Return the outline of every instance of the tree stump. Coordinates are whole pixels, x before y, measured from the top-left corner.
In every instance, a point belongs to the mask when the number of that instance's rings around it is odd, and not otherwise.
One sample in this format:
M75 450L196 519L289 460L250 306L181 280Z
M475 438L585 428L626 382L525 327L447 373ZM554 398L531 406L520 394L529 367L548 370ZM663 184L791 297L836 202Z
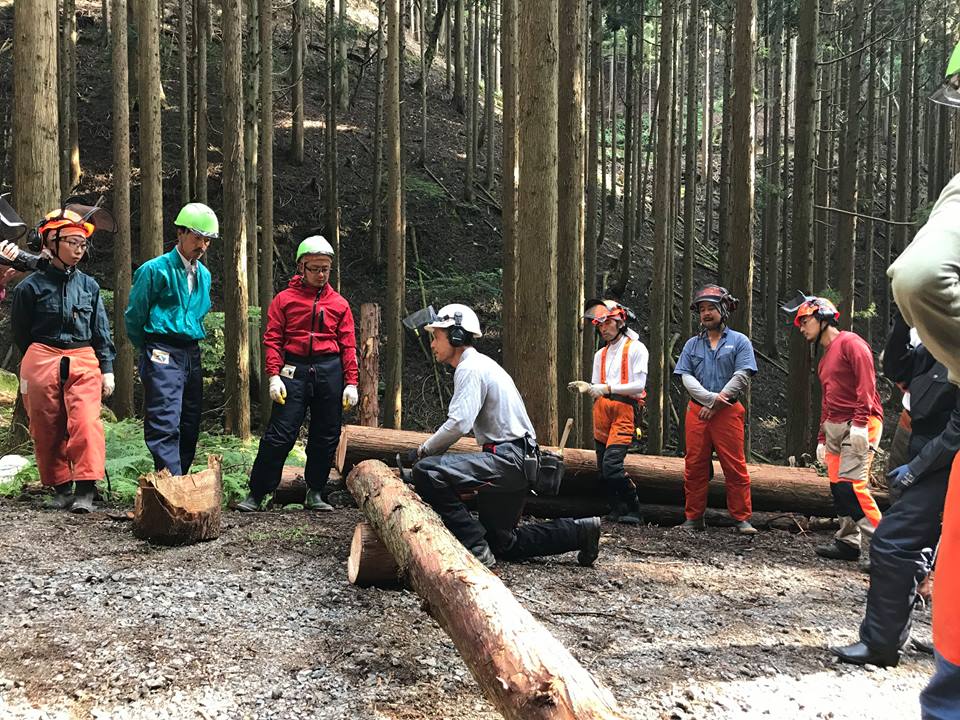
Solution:
M182 545L218 538L220 533L222 489L221 480L221 458L210 454L208 458L208 468L198 473L181 476L172 476L166 468L158 473L150 473L141 477L135 500L133 531L136 537L161 545Z

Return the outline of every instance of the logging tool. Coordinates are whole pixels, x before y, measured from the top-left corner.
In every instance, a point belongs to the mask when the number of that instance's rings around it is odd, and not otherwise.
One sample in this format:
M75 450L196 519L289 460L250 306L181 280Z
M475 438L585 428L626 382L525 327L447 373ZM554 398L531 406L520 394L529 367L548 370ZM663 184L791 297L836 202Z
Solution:
M573 424L573 418L569 417L566 421L562 434L557 453L562 457L566 443L567 443Z

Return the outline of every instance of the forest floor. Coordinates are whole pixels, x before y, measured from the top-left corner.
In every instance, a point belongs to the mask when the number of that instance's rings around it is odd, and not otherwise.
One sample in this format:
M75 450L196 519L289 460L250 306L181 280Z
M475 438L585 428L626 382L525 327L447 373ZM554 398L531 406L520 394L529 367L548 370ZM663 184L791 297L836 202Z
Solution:
M181 548L155 548L133 538L129 524L100 513L82 516L40 510L37 501L0 500L0 718L359 718L485 720L500 716L485 699L450 641L410 592L360 589L346 583L345 563L358 510L342 509L329 515L282 511L247 516L227 511L219 540ZM600 557L594 570L579 567L572 555L523 563L500 563L494 570L518 599L614 694L630 718L909 718L918 716L918 694L933 671L932 658L911 649L897 669L857 668L836 663L826 647L854 640L869 580L853 564L824 561L813 554L812 546L828 537L769 531L748 539L719 528L696 534L656 527L626 528L605 524ZM929 613L918 613L914 632L929 636Z

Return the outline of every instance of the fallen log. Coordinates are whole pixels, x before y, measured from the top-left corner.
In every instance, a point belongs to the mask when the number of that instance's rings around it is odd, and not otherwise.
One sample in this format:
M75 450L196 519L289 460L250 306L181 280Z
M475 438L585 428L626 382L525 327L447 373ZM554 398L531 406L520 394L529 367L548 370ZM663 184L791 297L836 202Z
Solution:
M304 504L306 497L306 485L303 475L304 467L284 465L282 472L280 484L272 495L271 502L272 506L282 506L294 504ZM327 488L330 492L342 487L341 477L338 471L332 469L328 478Z
M348 581L360 587L377 587L385 589L394 589L401 586L399 569L393 556L368 522L359 522L355 528L347 564Z
M590 720L626 718L607 688L600 684L514 597L509 590L449 533L436 513L382 463L367 460L354 467L346 483L376 532L388 548L411 587L424 599L425 608L449 635L484 693L504 717L513 720Z
M810 515L831 516L835 515L829 481L811 468L794 468L783 466L749 463L753 507L757 510L784 510ZM349 425L343 429L334 464L342 473L364 459L378 459L392 465L396 454L417 446L430 436L424 433ZM625 460L625 470L637 486L641 502L682 505L684 459L680 458L629 453ZM597 475L596 454L592 451L566 447L563 453L566 470L560 495L591 496L605 497L605 488ZM715 475L709 486L708 504L713 507L726 508L723 475L718 463L714 462ZM472 438L463 438L451 447L450 452L479 452L480 448ZM871 489L881 508L887 505L886 492Z
M219 537L220 531L222 487L220 456L209 455L208 468L198 473L181 476L172 476L166 468L158 473L150 473L140 478L135 500L133 531L135 536L153 543L165 545L190 544Z

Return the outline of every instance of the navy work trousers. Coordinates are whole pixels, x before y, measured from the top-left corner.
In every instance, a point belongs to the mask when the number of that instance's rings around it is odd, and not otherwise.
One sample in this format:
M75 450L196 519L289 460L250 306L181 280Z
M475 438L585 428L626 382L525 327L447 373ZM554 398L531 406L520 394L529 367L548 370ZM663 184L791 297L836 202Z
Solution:
M542 523L528 523L518 526L529 487L523 472L524 442L519 441L494 445L491 451L466 454L446 454L428 457L417 462L413 469L414 485L419 495L439 514L445 525L465 547L472 550L486 542L498 559L513 560L558 554L579 549L577 526L573 519L559 519ZM473 516L460 496L477 492L477 517Z
M273 403L269 424L262 437L250 477L250 493L258 500L273 492L279 485L284 464L297 439L308 409L310 413L304 476L307 487L311 490L324 490L341 432L343 379L341 359L336 353L305 359L286 358L286 364L295 368L293 377L281 377L287 392L284 404Z
M199 435L203 393L200 345L195 341L169 342L158 336L147 336L139 362L139 371L144 390L144 434L146 445L153 456L156 470L167 468L174 476L188 473L194 459Z
M860 628L860 640L876 652L892 652L904 646L910 635L911 615L919 584L930 570L933 559L933 550L938 544L941 527L940 519L943 511L950 470L949 466L926 476L905 490L884 514L871 542L871 570L866 612ZM915 437L911 442L912 458L925 441Z

